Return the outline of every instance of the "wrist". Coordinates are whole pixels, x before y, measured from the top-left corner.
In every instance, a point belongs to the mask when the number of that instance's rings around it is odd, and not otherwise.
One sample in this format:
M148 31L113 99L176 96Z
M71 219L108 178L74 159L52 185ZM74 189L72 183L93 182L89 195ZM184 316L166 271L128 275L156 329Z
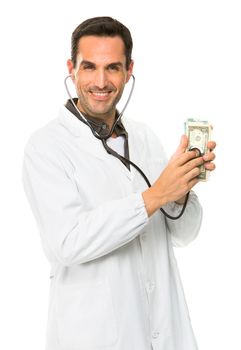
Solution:
M142 193L142 195L145 205L145 207L149 217L153 214L159 209L167 203L163 196L161 196L155 189L153 185L152 187L151 187Z
M184 196L174 202L180 205L183 205L184 204L186 199L186 195Z

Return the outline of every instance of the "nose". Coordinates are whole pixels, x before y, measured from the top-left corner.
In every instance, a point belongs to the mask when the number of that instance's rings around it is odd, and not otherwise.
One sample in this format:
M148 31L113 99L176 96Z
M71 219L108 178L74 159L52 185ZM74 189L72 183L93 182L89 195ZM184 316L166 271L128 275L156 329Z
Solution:
M104 89L102 88L106 87L107 83L107 74L104 69L100 69L96 71L95 80L95 85L100 89Z

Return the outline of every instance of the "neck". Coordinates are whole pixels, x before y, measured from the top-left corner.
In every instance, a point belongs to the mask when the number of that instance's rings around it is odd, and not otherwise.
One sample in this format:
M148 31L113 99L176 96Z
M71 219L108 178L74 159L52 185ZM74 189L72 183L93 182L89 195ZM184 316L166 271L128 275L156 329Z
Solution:
M91 114L83 110L82 106L80 104L78 100L77 105L78 109L85 115L86 115L92 118L96 119L96 121L103 122L108 125L109 129L111 129L115 121L116 115L116 110L114 110L108 113L104 114L99 114L101 115L95 114Z

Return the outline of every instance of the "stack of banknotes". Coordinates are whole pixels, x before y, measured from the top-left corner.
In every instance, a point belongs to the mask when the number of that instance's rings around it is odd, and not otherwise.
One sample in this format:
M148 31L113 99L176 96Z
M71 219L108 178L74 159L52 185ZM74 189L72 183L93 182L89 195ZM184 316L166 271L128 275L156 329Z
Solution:
M188 144L187 150L196 150L200 157L201 156L210 151L207 146L208 141L212 140L211 139L211 135L212 127L209 123L208 121L204 121L193 119L187 119L185 123L185 133L187 136L189 141ZM201 171L198 177L201 181L207 181L209 176L210 171L206 170L204 166L200 166Z

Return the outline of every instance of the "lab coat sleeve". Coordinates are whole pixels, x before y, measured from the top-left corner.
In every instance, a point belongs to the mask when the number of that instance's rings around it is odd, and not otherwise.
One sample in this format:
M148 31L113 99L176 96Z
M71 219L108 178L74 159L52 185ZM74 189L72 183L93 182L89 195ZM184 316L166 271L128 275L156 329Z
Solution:
M106 202L92 210L84 211L82 200L73 180L69 177L61 163L61 161L49 154L41 154L32 144L28 143L25 149L23 165L23 182L25 191L34 215L37 221L45 251L51 252L49 259L57 261L66 266L83 263L103 256L115 250L133 240L147 223L148 219L143 199L141 193L135 193L121 199Z
M165 217L168 232L171 236L172 243L176 247L181 247L185 246L195 239L200 229L201 224L202 220L202 208L200 204L197 196L194 191L190 191L189 197L186 208L183 215L177 220L172 220ZM164 169L168 163L166 155L161 143L152 130L146 128L147 132L148 132L149 142L152 146L152 154L156 153L156 158L159 159L160 168ZM167 213L174 217L178 216L183 206L174 202L170 202L163 208ZM156 178L152 180L154 180L158 178L161 172L155 172Z
M172 242L175 247L183 247L187 245L195 239L200 229L202 220L202 208L199 202L197 195L191 190L188 199L187 205L183 214L179 219L173 220L166 218L166 222L168 231L171 235ZM172 216L178 216L183 206L173 202L166 205L164 209Z

